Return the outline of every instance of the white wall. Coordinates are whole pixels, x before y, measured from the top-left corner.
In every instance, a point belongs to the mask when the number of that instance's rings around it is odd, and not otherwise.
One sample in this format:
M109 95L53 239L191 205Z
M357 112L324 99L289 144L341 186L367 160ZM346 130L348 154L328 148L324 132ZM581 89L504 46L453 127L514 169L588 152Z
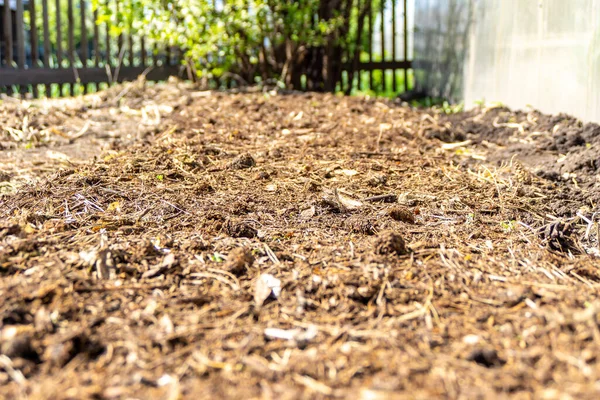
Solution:
M474 6L474 0L419 0L415 2L414 17L414 54L413 63L416 79L416 90L425 92L434 97L448 98L452 101L460 101L463 97L463 79L466 55L468 50L470 27Z
M600 0L477 0L475 4L469 39L469 49L464 72L464 100L467 105L476 100L500 101L514 108L522 108L530 104L547 113L566 112L587 121L600 121Z
M547 113L566 112L587 121L600 122L600 0L420 0L415 9L415 64L421 67L425 90L456 100L464 100L467 106L478 100L499 101L513 108L521 108L531 105ZM461 32L465 26L465 39L452 33ZM443 71L452 71L449 80Z

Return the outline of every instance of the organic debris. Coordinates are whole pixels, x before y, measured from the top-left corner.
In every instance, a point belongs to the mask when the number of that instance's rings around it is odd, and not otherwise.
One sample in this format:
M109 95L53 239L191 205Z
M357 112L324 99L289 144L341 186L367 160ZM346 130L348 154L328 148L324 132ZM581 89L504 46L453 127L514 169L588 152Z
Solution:
M286 330L275 328L267 328L264 332L266 337L270 339L279 339L283 340L292 341L298 344L302 345L316 337L318 332L317 328L314 326L310 326L306 329L297 328L295 329Z
M352 232L367 235L372 235L376 233L376 228L371 220L362 216L356 215L358 216L352 216L347 219L344 223L347 229Z
M227 261L223 264L223 269L237 276L241 276L247 272L254 262L254 257L249 249L243 248L236 248L231 251L228 256Z
M598 162L600 127L567 117L489 107L449 115L437 109L418 110L379 99L304 93L197 92L191 85L173 81L155 86L136 82L111 87L108 91L71 99L3 102L0 111L0 397L41 399L80 398L487 398L590 398L600 382L599 216Z
M254 159L250 154L246 153L245 153L238 156L232 161L229 164L229 168L234 170L238 169L245 169L255 167L256 163Z
M400 221L408 223L413 224L415 223L415 219L414 214L410 209L404 206L398 205L394 206L387 210L388 215L393 219L397 221Z
M408 251L405 242L403 238L399 233L392 231L384 231L379 233L374 242L374 249L377 254L386 255L405 255Z
M281 281L272 275L268 274L261 274L256 282L254 298L255 302L258 307L262 306L266 299L272 296L274 298L278 298L281 292Z

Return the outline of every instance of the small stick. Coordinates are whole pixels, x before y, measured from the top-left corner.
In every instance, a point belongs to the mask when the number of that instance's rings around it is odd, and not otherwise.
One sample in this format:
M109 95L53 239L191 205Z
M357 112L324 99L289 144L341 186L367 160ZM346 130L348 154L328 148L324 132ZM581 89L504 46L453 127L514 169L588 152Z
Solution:
M125 290L147 290L166 289L170 288L170 285L165 285L143 286L124 285L122 286L111 286L89 287L84 287L80 286L73 289L74 291L79 293L98 292L118 291Z
M370 202L381 202L392 203L397 201L397 196L394 194L386 194L384 195L379 195L368 197L363 199L363 201Z

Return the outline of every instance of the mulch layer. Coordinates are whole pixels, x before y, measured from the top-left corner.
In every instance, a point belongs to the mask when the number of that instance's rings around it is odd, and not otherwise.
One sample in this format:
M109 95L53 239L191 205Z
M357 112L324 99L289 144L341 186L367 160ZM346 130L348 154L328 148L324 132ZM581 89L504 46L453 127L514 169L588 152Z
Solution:
M600 284L598 203L599 193L600 127L568 117L490 107L447 115L440 109L421 110L379 99L270 91L206 92L176 81L154 86L138 81L76 99L24 102L5 98L0 107L0 397L37 399L258 398L265 399L524 398L595 398L600 390Z

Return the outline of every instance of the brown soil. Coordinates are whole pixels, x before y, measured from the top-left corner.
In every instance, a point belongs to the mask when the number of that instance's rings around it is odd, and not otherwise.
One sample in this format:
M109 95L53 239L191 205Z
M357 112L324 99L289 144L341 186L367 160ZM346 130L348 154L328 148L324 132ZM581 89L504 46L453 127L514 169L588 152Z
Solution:
M535 110L514 112L502 107L497 107L449 116L441 119L452 126L446 130L452 134L444 136L438 135L442 140L471 140L475 149L487 154L486 162L499 166L508 163L514 165L515 160L523 164L531 173L551 182L556 182L563 193L557 200L550 200L557 216L573 216L577 209L576 204L586 203L592 209L600 199L600 181L597 177L600 169L600 125L593 123L585 124L575 118L562 114L554 116L545 115Z
M0 393L7 398L277 398L594 398L600 376L600 320L597 205L598 127L569 118L491 108L447 116L436 110L419 111L380 100L309 94L199 92L178 82L148 87L139 82L75 100L28 104L7 102L1 105L0 202Z

